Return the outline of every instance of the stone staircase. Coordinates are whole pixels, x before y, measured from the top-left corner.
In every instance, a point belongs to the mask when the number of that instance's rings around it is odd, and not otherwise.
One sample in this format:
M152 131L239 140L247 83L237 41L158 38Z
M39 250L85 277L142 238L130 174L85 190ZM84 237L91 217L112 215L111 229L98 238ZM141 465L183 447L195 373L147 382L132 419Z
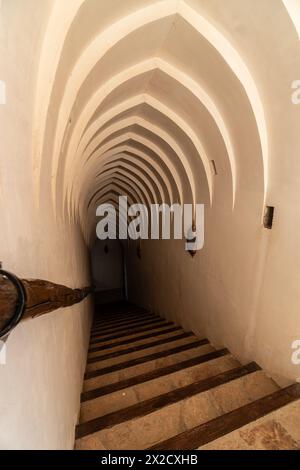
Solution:
M279 388L254 362L242 366L226 349L217 350L204 338L200 338L176 325L133 305L120 303L106 307L105 311L95 317L92 332L81 401L80 421L76 428L75 449L123 450L130 449L176 450L209 449L298 449L300 445L300 384L295 384L283 389Z

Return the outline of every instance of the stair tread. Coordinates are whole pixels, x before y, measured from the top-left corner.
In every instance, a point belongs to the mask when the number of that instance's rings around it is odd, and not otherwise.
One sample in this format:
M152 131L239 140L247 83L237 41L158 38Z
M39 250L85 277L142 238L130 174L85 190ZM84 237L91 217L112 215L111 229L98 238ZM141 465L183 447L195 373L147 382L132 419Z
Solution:
M200 450L226 450L230 449L241 450L300 450L300 399L291 402L241 427L198 448Z
M179 371L193 367L223 356L228 355L228 350L222 348L222 350L210 352L206 354L199 355L190 359L161 368L157 368L149 372L132 377L116 383L114 383L88 391L82 393L81 399L82 401L91 400L98 397L142 383L144 383L154 379L178 372Z
M175 390L193 383L201 381L220 374L234 368L242 366L233 357L228 354L222 356L216 357L188 368L180 369L166 375L150 378L146 381L139 381L117 390L110 390L110 393L102 394L99 396L91 396L89 400L82 402L81 407L80 422L84 422L103 415L111 413L141 402Z
M300 399L300 384L294 384L289 387L282 389L223 415L174 437L151 447L151 450L166 450L170 449L174 450L178 449L183 450L195 449L232 431L260 418L265 415L294 401Z
M205 345L166 356L150 360L137 365L138 364L128 367L124 367L116 371L84 380L83 388L84 392L96 388L108 385L135 377L139 375L147 373L180 363L184 361L216 351L210 344L205 344Z
M98 376L103 375L128 367L132 367L139 364L163 357L192 349L209 343L207 339L201 339L203 340L198 340L172 348L144 356L133 359L126 362L121 362L121 363L88 372L85 373L85 378L90 378Z
M88 350L88 356L92 355L97 354L102 351L111 350L121 350L128 347L129 344L135 344L137 345L141 343L145 344L147 340L150 342L157 337L178 334L179 331L183 332L182 328L175 326L173 327L169 327L164 330L160 330L156 332L149 333L134 337L128 340L128 339L123 340L119 341L115 341L109 344L104 345L95 347Z
M76 428L76 437L79 438L103 429L139 416L143 416L159 409L165 406L168 406L176 402L222 384L258 370L260 368L254 363L250 363L250 364L233 369L213 377L196 382L161 395L129 407L78 425Z
M95 312L95 319L106 317L109 317L120 314L125 314L135 309L143 310L147 310L135 304L132 304L127 301L122 304L119 305L107 304L97 308Z
M96 362L115 357L117 357L128 354L132 352L143 350L174 341L194 336L192 332L184 332L174 336L170 336L170 337L157 340L150 343L142 344L138 345L119 351L112 352L101 355L88 358L87 362L89 363Z
M206 338L201 339L171 322L134 305L120 302L103 308L96 316L93 324L81 399L80 421L76 428L76 449L126 450L133 449L167 450L218 449L300 449L300 383L281 389L253 362L242 366L226 349L215 350Z
M139 349L135 351L132 351L126 354L114 357L104 359L95 361L91 363L87 363L86 370L87 373L94 370L104 369L115 365L119 365L130 362L130 361L144 357L147 358L147 356L166 351L185 345L190 344L199 340L193 335L191 336L187 336L174 340L170 337L170 341L159 342L160 344L151 347L146 349Z
M130 319L125 319L121 321L115 322L112 324L106 324L104 325L100 324L95 324L92 326L91 333L98 332L107 331L122 328L136 324L150 320L160 319L161 318L157 315L148 315L142 314L144 315L138 315Z
M93 324L118 323L116 322L121 321L124 319L130 318L139 314L143 314L150 315L152 314L144 309L136 308L124 313L115 314L111 316L107 315L99 316L95 318Z
M159 317L157 317L157 318L145 321L140 322L135 326L133 326L128 328L128 326L117 328L112 329L106 332L104 330L103 334L101 330L100 330L91 334L91 338L96 338L94 337L100 338L111 335L117 335L118 333L122 333L128 331L128 332L135 331L135 329L139 328L143 326L164 322L165 320Z
M90 344L91 345L93 345L101 343L107 343L108 341L112 341L116 339L123 338L131 336L135 336L138 333L144 332L161 328L168 326L174 325L174 323L170 322L166 322L162 321L162 323L155 324L149 325L145 327L145 326L121 333L107 336L98 338L96 337L91 339Z
M175 436L185 431L233 410L274 391L274 389L267 380L262 371L255 371L243 376L201 392L194 395L164 406L145 415L130 419L87 435L77 440L76 447L80 449L96 449L99 445L107 449L117 449L121 450L132 449L146 449L164 440ZM263 390L256 386L262 380Z

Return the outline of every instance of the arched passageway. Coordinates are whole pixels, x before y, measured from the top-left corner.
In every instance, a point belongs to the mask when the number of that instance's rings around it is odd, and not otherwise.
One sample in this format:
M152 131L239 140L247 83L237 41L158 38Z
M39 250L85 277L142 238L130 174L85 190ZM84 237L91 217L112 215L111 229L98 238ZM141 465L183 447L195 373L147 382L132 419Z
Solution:
M1 41L1 80L5 81L6 99L0 110L3 133L0 174L1 245L6 248L1 256L5 267L23 277L44 278L76 288L91 283L90 252L96 241L97 209L100 203L118 204L118 197L124 195L134 204L205 204L205 245L193 258L184 250L184 240L145 240L122 243L123 254L118 260L126 259L126 295L130 301L209 339L215 347L226 347L242 361L254 360L273 377L284 381L297 379L300 373L291 361L291 345L299 336L299 265L298 234L300 219L296 207L300 185L299 134L300 108L297 104L297 82L300 68L298 11L292 0L273 0L271 19L269 1L228 0L225 10L222 0L76 0L70 1L4 0L1 5L3 35ZM22 322L7 340L9 363L3 370L2 402L10 396L19 403L18 389L32 390L29 368L48 371L44 376L36 375L34 386L38 402L34 422L38 429L45 416L44 435L37 431L26 434L27 410L21 412L19 434L20 447L70 446L87 350L92 308L88 299L81 304L38 320ZM112 271L113 261L108 270L113 277L106 287L124 288L124 270ZM273 229L263 227L265 206L275 207ZM7 429L15 412L8 408L4 412L2 427ZM13 447L14 430L3 437L4 446ZM20 348L28 353L25 363L18 363ZM97 256L101 265L105 243L100 242ZM50 401L53 412L49 418L46 408ZM57 415L63 416L63 425L57 426ZM20 401L29 401L29 390ZM52 395L49 390L49 382L55 391Z
M125 301L127 297L126 288L126 279L124 259L124 249L121 243L116 240L96 240L96 241L91 251L91 259L92 281L95 289L94 296L95 308L97 309L106 304L121 301Z

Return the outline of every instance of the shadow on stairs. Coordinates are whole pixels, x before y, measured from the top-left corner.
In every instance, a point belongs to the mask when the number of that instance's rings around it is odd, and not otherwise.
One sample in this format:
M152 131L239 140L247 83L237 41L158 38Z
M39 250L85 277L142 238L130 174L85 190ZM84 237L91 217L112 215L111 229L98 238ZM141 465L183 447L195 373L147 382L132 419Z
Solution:
M128 449L184 450L204 449L298 449L300 445L300 383L281 389L254 363L242 365L225 349L215 350L206 338L200 338L176 325L131 304L120 302L115 304L103 306L94 319L81 401L80 421L76 428L75 449L123 450Z

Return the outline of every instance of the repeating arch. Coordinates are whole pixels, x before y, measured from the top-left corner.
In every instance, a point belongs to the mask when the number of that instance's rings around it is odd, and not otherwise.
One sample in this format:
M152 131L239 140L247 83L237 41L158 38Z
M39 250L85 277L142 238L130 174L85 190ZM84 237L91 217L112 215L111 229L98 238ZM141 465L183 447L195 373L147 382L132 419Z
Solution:
M103 182L112 177L116 177L120 178L124 181L129 181L136 189L140 196L142 203L149 207L151 204L151 194L150 190L148 186L144 185L137 187L136 182L137 184L137 179L135 174L132 175L132 173L128 171L127 172L119 168L116 168L109 170L104 174L103 173L99 179L99 177L95 179L95 187L99 182Z
M193 80L181 71L169 64L165 61L158 58L153 58L133 66L126 70L121 72L112 80L102 86L91 98L80 115L80 119L75 125L74 129L70 138L69 148L67 152L66 163L67 173L71 168L71 160L73 167L74 161L69 155L80 154L80 136L83 136L84 131L91 134L102 126L106 116L102 116L93 123L93 129L86 129L88 121L90 122L95 112L96 108L100 106L102 100L121 84L140 74L158 69L162 71L176 81L187 88L195 97L207 110L213 118L221 134L226 146L229 158L232 173L233 183L233 192L235 195L236 177L236 172L233 148L225 122L213 101L205 91ZM181 128L185 130L185 132L194 144L203 163L210 191L210 198L212 199L213 184L211 176L208 157L203 145L199 138L186 122L177 114L165 105L150 95L144 94L140 97L140 101L133 101L133 107L138 104L145 103L167 116ZM84 152L82 158L84 159Z
M132 140L141 144L148 148L156 154L163 160L168 164L173 174L177 186L181 201L185 200L184 194L183 183L178 172L178 169L162 149L155 144L150 140L139 135L134 132L127 132L120 136L115 138L103 145L100 152L103 158L107 156L113 156L115 152L114 147L121 145L125 142ZM193 192L190 186L189 191L191 200L193 200Z
M185 1L171 1L156 2L143 7L115 21L108 27L100 32L81 53L69 77L58 115L55 139L52 181L55 186L58 159L62 156L61 149L66 137L65 132L66 126L78 93L84 82L96 63L117 44L133 32L146 25L176 15L182 18L219 53L223 60L233 72L244 88L254 113L262 148L264 163L265 187L266 193L267 183L268 142L263 106L255 83L248 68L237 51L225 36L211 23ZM47 92L43 92L43 96L36 108L35 117L39 122L42 135L46 128L46 114L48 109L55 80L55 74L51 71L46 58L45 48L50 49L50 54L53 58L54 70L57 70L67 32L71 27L75 16L80 14L80 8L84 2L79 0L71 6L59 8L58 2L55 4L45 39L40 65L37 97L41 96L42 84L48 78ZM193 88L195 97L203 103L215 120L224 140L230 162L233 182L233 199L236 191L236 167L233 148L225 121L217 107L206 91L189 76L159 57L155 57L152 61L152 67L160 69L189 88ZM209 160L202 149L200 153L202 157L211 195L212 193L212 180L209 165ZM39 162L41 155L41 138L37 137L34 167L40 168ZM49 40L53 28L59 21L59 39L49 47ZM150 60L148 66L151 71ZM49 49L46 56L49 58ZM193 141L198 143L194 136Z
M134 195L132 189L128 189L128 186L126 187L114 179L110 179L112 180L108 182L99 189L93 193L88 203L87 208L88 210L93 203L99 195L99 197L103 194L109 189L110 190L116 190L120 196L125 194L131 199L131 203L139 203L139 198L137 198L135 193Z
M110 156L108 152L112 147L116 148L116 145L112 145L111 141L103 138L106 136L100 135L97 139L93 146L93 149L90 149L89 157L87 157L85 167L90 167L94 164L99 165L103 161L104 153L106 160ZM124 130L125 135L128 139L132 138L136 139L138 135L133 132L125 132L132 124L140 124L140 126L155 132L155 129L145 122L145 123L134 118L132 119L121 122L114 126L114 132L108 132L107 135L112 136L112 140L114 144L119 141L120 137L113 138L114 133L120 130ZM176 175L177 185L182 186L182 183L178 183L180 178L175 166L165 152L163 154L161 151L156 155L167 163ZM159 166L151 157L144 153L137 151L137 153L153 166L153 168L159 171ZM169 191L169 200L170 198L170 185L168 182L168 178L162 170L162 178ZM177 155L178 155L176 150L180 148L175 143L173 149ZM168 145L172 146L174 141L170 140ZM100 144L105 140L105 144ZM146 143L145 138L142 142ZM140 136L138 141L141 141ZM74 184L77 185L77 180ZM150 141L148 139L148 146ZM154 148L152 145L152 151Z
M156 172L150 167L142 161L140 161L133 157L126 154L118 153L107 162L104 162L103 165L99 166L99 170L103 168L106 169L110 167L114 164L118 164L119 162L124 163L130 162L130 164L133 164L140 168L146 175L150 176L150 178L154 184L156 189L157 189L156 193L160 201L167 201L168 197L160 180ZM169 201L170 203L170 198Z
M169 145L176 153L186 171L191 187L194 203L196 198L195 182L190 162L174 138L164 130L149 121L138 116L134 116L130 118L126 118L119 122L114 124L110 127L104 129L102 133L97 133L95 139L91 138L89 144L83 153L83 161L89 160L94 150L99 147L100 143L111 134L118 131L123 127L138 125L157 135ZM198 154L206 155L202 145L198 138L185 122L175 113L165 107L155 99L144 94L137 103L146 103L166 115L178 125L178 127L185 131L186 134L195 147ZM212 200L212 188L213 186L210 168L208 158L206 158L205 169L206 176L209 177L208 183L210 192L210 200ZM99 129L104 120L102 115L96 124L95 122L95 128ZM111 110L110 114L111 118L116 116L117 110ZM70 167L67 171L68 175L72 171ZM134 99L134 106L136 106L137 101ZM76 162L71 166L76 167Z
M72 55L69 72L65 68L67 47L80 21L83 7L89 4L89 0L74 0L71 5L63 5L60 1L55 2L46 32L38 73L34 131L35 143L33 161L36 183L41 189L47 180L52 188L54 212L62 211L72 218L76 218L76 214L85 210L80 201L85 193L90 194L102 184L102 179L93 177L114 162L124 172L124 162L136 160L137 166L148 165L152 180L151 195L157 194L157 200L198 202L198 192L202 198L206 187L211 206L213 202L217 180L212 170L211 161L215 159L214 150L214 135L218 141L218 158L223 159L220 164L222 173L226 160L226 188L231 184L233 211L236 203L241 157L238 153L236 121L231 124L224 110L225 100L219 101L220 93L214 93L209 84L174 59L175 55L164 53L160 47L153 53L151 48L135 60L132 54L130 60L108 71L103 81L96 82L95 70L99 71L102 63L109 64L109 57L116 57L116 53L129 43L134 34L142 34L150 27L172 27L179 19L203 44L212 58L228 70L242 91L241 100L260 142L263 173L263 192L265 198L268 186L268 136L264 110L259 92L245 59L235 45L221 29L188 0L170 0L139 2L133 1L128 11L122 5L121 14L110 12L107 17L107 22L101 20L90 38L87 33L77 52ZM159 89L162 75L170 87L177 87L203 114L203 123L188 120L178 104L162 96L166 89L156 94L155 87ZM132 93L137 79L143 79L145 88ZM59 77L65 77L58 87ZM181 137L176 139L176 128ZM54 29L58 32L53 41ZM127 84L131 93L126 94ZM45 164L41 167L42 156ZM44 146L50 144L49 149Z
M104 163L113 159L115 154L123 154L126 156L130 156L141 161L146 161L149 156L145 153L129 145L119 145L107 152L107 155L102 155L101 162L97 167L98 169L101 168ZM166 173L162 172L160 176L162 180L166 187L166 190L170 204L174 202L180 202L179 192L174 178L171 172L167 175L166 179L164 178ZM160 167L154 159L150 157L150 161L149 166L152 165L154 169L159 170ZM75 202L74 210L76 209L77 205ZM79 204L80 200L80 196L77 203ZM87 176L87 172L83 173L88 177Z
M96 178L104 174L107 174L108 171L115 169L124 169L125 174L130 174L135 175L139 181L140 185L144 180L144 185L142 186L147 186L149 188L149 192L151 197L151 203L155 202L156 204L161 198L162 194L159 193L159 189L156 184L156 182L154 178L148 174L148 175L144 172L137 166L136 166L130 162L125 162L121 160L122 155L118 155L119 159L116 161L107 163L100 171L96 176ZM146 178L147 183L145 183Z
M131 167L135 167L139 170L147 174L146 179L147 181L149 178L152 183L158 190L158 196L160 200L165 200L165 193L163 188L158 178L151 169L141 162L126 154L117 153L111 158L106 158L106 159L101 166L96 169L101 170L106 170L110 168L114 168L119 166L119 163L129 163ZM92 177L95 174L93 173ZM124 169L124 164L123 167ZM126 164L125 167L126 169Z

